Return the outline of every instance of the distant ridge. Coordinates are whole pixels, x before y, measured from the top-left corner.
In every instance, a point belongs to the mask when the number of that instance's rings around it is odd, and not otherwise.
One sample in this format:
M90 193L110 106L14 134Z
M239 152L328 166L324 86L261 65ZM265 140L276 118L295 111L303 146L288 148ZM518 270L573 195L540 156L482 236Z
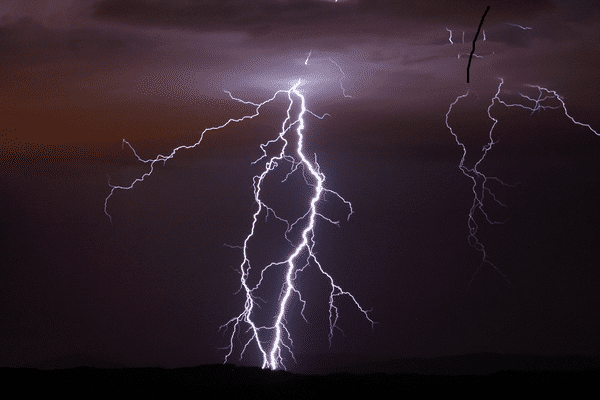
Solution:
M445 375L453 376L460 375L484 375L502 371L525 372L580 372L600 370L600 355L589 356L549 356L485 353L447 356L433 358L410 358L387 360L365 355L324 354L319 356L307 357L297 357L302 360L296 369L294 365L289 366L291 371L295 371L305 374L333 374L337 373L368 374L379 373L396 374ZM82 353L76 353L71 355L53 359L27 366L29 368L45 370L70 369L80 367L89 367L103 369L119 369L128 368L125 364L105 360ZM226 364L232 368L241 369L231 364ZM261 368L248 367L248 371Z
M302 370L310 374L346 373L365 374L375 373L398 374L446 375L452 376L461 375L482 375L505 371L522 372L582 372L596 370L600 370L600 355L588 356L573 355L569 356L547 356L489 353L446 356L434 358L411 358L388 360L383 360L368 356L323 355L305 360L302 364Z
M316 398L324 393L335 393L336 398L369 397L381 392L382 388L395 393L422 395L426 392L446 395L451 391L477 393L485 393L492 388L495 394L514 395L516 389L535 392L536 396L556 394L558 390L571 390L575 387L582 393L596 388L600 369L572 372L528 372L506 371L473 375L454 375L409 373L401 374L371 372L363 373L300 374L283 371L264 370L257 367L240 367L230 364L221 364L171 369L161 368L128 368L106 369L91 367L80 367L65 369L46 370L27 368L0 368L5 383L5 389L23 390L23 382L31 382L49 392L55 391L63 396L91 397L123 395L142 396L152 398L172 398L196 396L203 398L218 393L220 398L234 395L244 399L257 398ZM476 360L483 359L478 354ZM451 361L452 357L442 358Z

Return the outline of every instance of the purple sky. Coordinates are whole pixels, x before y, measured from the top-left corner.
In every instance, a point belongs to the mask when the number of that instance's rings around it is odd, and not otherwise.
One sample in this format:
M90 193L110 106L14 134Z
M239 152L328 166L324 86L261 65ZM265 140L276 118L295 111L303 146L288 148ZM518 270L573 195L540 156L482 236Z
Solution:
M495 105L491 113L500 121L494 130L497 143L479 170L519 186L512 188L489 185L507 208L488 205L493 218L508 221L502 225L486 225L479 214L480 236L493 262L512 283L486 264L469 284L481 261L480 254L467 245L467 214L472 202L471 183L457 168L462 153L444 123L448 107L460 94L471 93L455 106L449 122L470 150L467 164L477 160L491 124L486 112L501 77L504 82L501 99L519 102L518 92L538 96L527 84L548 87L562 95L571 116L599 131L598 100L600 49L600 8L595 1L324 1L63 0L7 1L0 3L0 205L0 268L0 366L24 366L77 352L133 366L180 366L222 362L227 339L217 328L239 312L244 298L237 294L240 253L222 244L240 245L250 228L253 207L252 176L260 171L250 163L261 155L259 145L277 134L285 110L283 102L274 103L263 116L208 135L197 149L181 152L131 192L117 192L109 203L112 225L102 207L109 192L107 173L114 184L127 184L147 170L121 142L126 138L144 158L167 153L177 145L195 143L201 130L244 115L250 109L229 99L224 89L245 100L262 101L299 79L310 110L330 117L307 120L307 152L316 153L329 187L353 203L355 214L339 227L320 224L315 248L325 268L368 309L379 323L374 330L350 304L341 306L340 331L328 348L326 311L316 299L311 304L309 325L292 310L289 324L296 338L296 352L304 361L325 353L362 354L384 358L491 352L546 354L598 354L600 331L599 264L600 138L588 129L572 124L560 109L531 114L525 110ZM477 26L488 4L489 10L478 39L467 85L466 68ZM317 283L304 289L315 298L322 296ZM242 364L261 364L250 350ZM259 251L277 252L265 243ZM339 78L349 96L342 96Z

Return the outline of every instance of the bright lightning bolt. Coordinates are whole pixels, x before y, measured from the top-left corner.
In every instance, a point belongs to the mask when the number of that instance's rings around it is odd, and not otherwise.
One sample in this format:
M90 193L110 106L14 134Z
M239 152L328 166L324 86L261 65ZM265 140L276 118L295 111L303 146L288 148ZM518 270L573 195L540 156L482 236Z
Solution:
M493 132L498 120L492 116L491 109L497 103L509 107L517 107L529 110L532 114L541 110L556 109L562 108L565 114L574 124L590 129L595 135L600 136L590 125L576 121L568 112L562 97L552 90L535 85L526 85L538 89L538 98L532 98L519 92L522 98L533 103L532 107L517 102L510 104L499 98L504 80L501 78L496 92L487 109L488 118L494 122L488 133L489 142L484 145L482 149L483 153L471 169L464 164L467 154L466 146L461 141L450 125L448 120L453 107L462 99L468 96L469 92L458 96L450 105L445 118L446 126L454 137L457 144L462 148L463 154L459 164L459 170L472 181L473 202L469 211L467 225L469 230L468 239L468 244L482 254L482 262L469 283L471 284L475 276L485 264L491 265L509 284L508 279L489 259L484 246L477 237L478 227L475 214L478 210L489 224L502 224L503 222L493 221L484 210L484 200L487 194L494 202L506 208L506 205L499 201L487 185L489 181L494 181L506 186L515 186L507 184L495 177L488 177L479 171L479 167L495 143ZM555 99L561 103L556 106L544 105L543 103Z
M348 219L353 211L350 203L345 200L336 192L324 188L325 177L320 171L319 165L308 160L303 152L303 131L305 124L304 117L307 112L313 115L306 107L304 95L298 90L300 80L286 92L289 102L286 118L278 137L262 146L263 155L259 160L266 157L265 147L280 140L284 144L279 154L271 158L266 164L264 171L259 175L254 177L254 196L259 209L254 213L251 232L245 239L243 247L244 260L240 266L241 284L246 296L245 307L241 314L231 319L220 328L225 329L232 327L232 332L226 360L231 356L234 349L234 340L241 329L241 324L247 324L250 337L244 345L240 355L241 358L249 343L255 342L263 358L262 368L274 369L284 367L282 351L286 351L293 356L291 348L293 344L290 333L285 324L285 314L291 297L295 294L304 307L306 303L295 286L297 274L307 268L312 261L318 269L328 280L330 285L329 302L329 338L330 344L339 315L335 300L339 296L348 296L373 326L374 322L369 318L368 311L362 308L353 295L336 285L331 275L326 272L318 261L313 250L316 218L319 217L331 223L336 223L318 212L318 203L322 198L324 192L332 193L348 205L349 209ZM304 215L292 223L277 216L274 210L264 203L260 196L265 177L281 163L286 161L293 165L286 178L301 166L316 183L309 183L305 176L306 182L315 189L307 210ZM299 242L293 244L295 249L285 260L271 263L260 271L260 278L254 286L249 284L248 277L251 267L248 253L249 242L253 236L258 219L263 210L266 214L270 212L287 225L286 237L296 225L304 224ZM257 326L253 319L253 310L258 306L255 293L262 283L267 269L281 267L285 269L285 276L277 306L277 313L272 324L267 326ZM297 144L295 151L298 159L286 152L288 144L286 135L293 126L296 126ZM295 119L291 117L293 105L300 101L300 111ZM261 339L260 334L270 333L272 337L270 341ZM266 103L256 104L245 102L232 96L232 99L259 107ZM304 253L305 263L299 268L300 256Z
M225 91L231 99L254 108L254 112L237 119L230 119L222 125L205 129L196 144L177 146L169 155L159 155L153 159L142 159L128 141L123 140L123 145L127 144L139 161L150 165L150 170L126 186L112 185L109 179L110 193L105 199L104 212L113 221L107 210L109 200L117 190L129 190L153 173L155 164L173 158L178 151L194 148L200 144L207 132L221 129L233 123L237 123L258 116L263 107L282 95L287 96L288 108L278 136L259 146L263 154L253 164L266 159L264 170L253 178L254 198L257 208L253 215L251 228L242 245L243 260L239 267L240 279L240 290L245 295L244 310L218 329L231 332L225 363L233 355L236 340L243 330L250 336L243 344L240 353L240 360L249 346L254 343L262 357L262 368L276 369L284 367L284 355L289 354L295 360L292 350L293 343L291 334L286 325L286 313L294 297L302 304L301 316L305 319L304 310L306 303L295 284L300 274L312 265L327 279L329 286L328 304L329 322L329 340L330 346L338 322L339 312L336 299L344 296L350 299L373 327L375 323L369 316L370 310L365 310L350 292L343 290L325 270L317 259L314 249L316 218L338 225L337 221L328 218L318 210L326 192L338 198L348 206L348 220L353 212L352 205L336 192L324 186L325 178L315 157L313 162L305 155L304 140L305 116L309 114L319 119L325 118L307 109L305 97L299 89L303 81L299 78L289 89L276 91L272 97L258 104L234 97L231 92ZM275 210L266 203L261 196L264 181L271 172L287 164L291 166L283 182L296 172L301 173L306 186L312 190L312 196L302 216L291 222L279 216ZM285 238L294 249L285 259L274 261L263 267L255 270L257 282L253 284L250 277L252 266L248 253L250 242L254 237L260 216L270 214L286 225ZM266 276L275 269L283 271L281 285L276 291L276 313L267 325L257 323L256 310L260 308L258 301L265 301L256 295ZM282 147L279 153L269 158L266 148L276 144ZM328 59L340 69L341 77L338 82L344 97L352 97L346 94L341 81L346 77L338 63ZM291 238L299 229L300 233L295 239ZM305 61L306 66L311 55L312 49ZM296 137L290 137L294 131Z
M450 29L446 28L445 28L449 33L449 39L448 39L451 44L454 44L452 40L452 31Z
M312 50L310 50L309 54L308 54L304 64L307 65L308 65L308 62L312 54Z

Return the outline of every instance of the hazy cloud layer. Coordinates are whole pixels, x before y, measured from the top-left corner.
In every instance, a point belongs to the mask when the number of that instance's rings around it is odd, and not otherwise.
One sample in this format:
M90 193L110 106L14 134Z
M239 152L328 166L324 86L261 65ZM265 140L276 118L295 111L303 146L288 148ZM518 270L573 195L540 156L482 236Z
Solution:
M4 63L12 63L32 65L46 63L64 61L75 62L79 60L85 60L91 62L112 58L126 54L130 54L140 49L147 50L151 47L151 41L142 38L113 31L103 31L93 28L57 29L48 28L44 24L29 17L23 17L12 23L0 25L0 46L2 50L1 57Z
M97 3L94 8L94 16L100 19L118 21L138 25L166 27L176 27L200 31L241 31L257 36L268 36L272 39L281 35L288 39L295 37L313 37L358 34L372 34L376 36L385 36L412 32L414 24L456 24L467 27L477 23L487 4L493 8L496 20L522 21L553 8L552 2L547 0L531 1L419 1L373 0L339 2L310 0L275 1L271 0L247 1L226 1L186 0L180 1L104 0Z

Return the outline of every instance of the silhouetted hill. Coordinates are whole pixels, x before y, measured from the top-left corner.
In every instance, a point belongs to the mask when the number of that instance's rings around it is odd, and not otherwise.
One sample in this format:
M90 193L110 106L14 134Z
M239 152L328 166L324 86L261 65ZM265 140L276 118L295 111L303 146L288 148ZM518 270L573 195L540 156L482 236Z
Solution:
M311 373L323 374L334 373L345 373L368 374L375 373L398 374L445 375L481 375L504 371L525 372L540 372L587 371L600 369L600 356L589 357L583 356L543 356L484 353L432 358L409 358L393 360L382 360L367 356L349 355L325 355L303 360L302 369Z
M3 368L0 372L6 385L13 385L22 392L23 381L43 387L46 393L58 393L65 395L89 396L134 394L155 397L170 397L181 395L215 396L238 394L245 398L271 398L283 396L287 399L335 393L336 397L350 395L372 396L386 389L405 394L414 391L446 394L451 390L475 392L488 393L491 388L495 394L503 393L507 394L528 389L550 394L558 389L571 389L575 387L582 392L596 383L600 370L597 357L543 357L485 354L428 359L408 359L385 363L379 362L357 364L352 368L363 373L295 374L290 372L265 370L255 367L238 367L231 364L172 369L154 368L128 368L108 369L88 367L48 370L29 368ZM378 372L383 369L409 372Z

